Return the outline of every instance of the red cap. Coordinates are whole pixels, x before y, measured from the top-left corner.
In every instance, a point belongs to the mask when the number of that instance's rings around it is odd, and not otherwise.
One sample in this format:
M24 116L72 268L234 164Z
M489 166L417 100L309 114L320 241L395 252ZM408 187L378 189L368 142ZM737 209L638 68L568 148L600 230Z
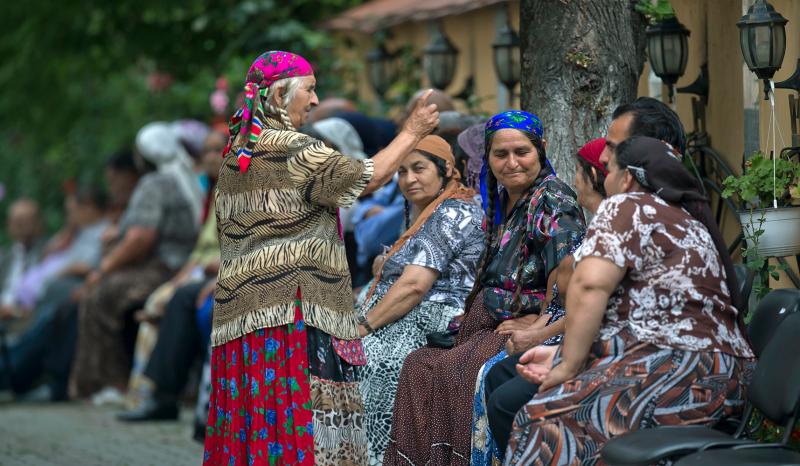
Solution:
M579 149L578 154L581 158L600 171L605 175L608 175L608 170L599 160L602 153L605 147L606 142L604 138L597 138L587 143Z

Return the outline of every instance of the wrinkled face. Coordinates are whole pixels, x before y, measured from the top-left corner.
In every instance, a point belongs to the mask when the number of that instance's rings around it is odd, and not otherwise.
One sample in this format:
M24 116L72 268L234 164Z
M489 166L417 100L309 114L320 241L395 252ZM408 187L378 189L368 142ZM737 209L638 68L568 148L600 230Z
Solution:
M204 142L202 158L202 163L203 169L211 179L216 180L218 176L223 160L222 153L227 143L227 137L223 134L217 131L213 131L209 133Z
M315 77L312 75L299 78L302 80L287 108L290 119L295 128L299 128L305 124L308 119L311 109L320 103L315 91L316 81Z
M425 207L437 197L443 186L443 178L439 176L436 165L426 157L418 152L413 151L403 160L398 171L398 181L401 192L408 201L421 209ZM453 167L447 167L450 173Z
M541 170L537 149L524 133L515 129L503 129L494 134L489 155L489 165L496 178L510 193L523 192L531 187Z
M599 159L600 162L607 165L609 162L612 152L615 151L618 145L630 137L630 128L634 117L633 113L626 113L611 121L606 137L606 145Z

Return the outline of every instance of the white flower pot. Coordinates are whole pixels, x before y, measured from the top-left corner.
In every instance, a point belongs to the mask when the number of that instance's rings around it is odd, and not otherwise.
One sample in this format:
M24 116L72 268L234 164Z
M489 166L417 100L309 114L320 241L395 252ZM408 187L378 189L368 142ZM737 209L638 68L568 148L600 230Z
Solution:
M757 229L763 212L765 219L761 227L765 231L758 241L758 251L761 256L768 257L784 257L800 254L800 207L786 207L774 209L755 209L751 211L744 211L739 213L741 223L746 234ZM750 240L746 238L748 247L752 247ZM744 227L752 223L753 227Z

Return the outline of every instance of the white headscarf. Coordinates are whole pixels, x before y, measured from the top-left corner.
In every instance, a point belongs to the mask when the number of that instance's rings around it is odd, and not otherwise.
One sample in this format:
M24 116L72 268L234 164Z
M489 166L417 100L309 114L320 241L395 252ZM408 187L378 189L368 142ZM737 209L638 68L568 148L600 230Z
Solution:
M143 158L156 166L159 173L168 174L174 178L177 186L189 204L196 222L200 223L204 196L197 176L193 170L194 163L180 142L179 137L170 123L160 122L153 122L144 126L138 133L136 137L136 148Z
M363 143L354 127L347 121L341 118L335 117L331 117L319 121L312 124L313 129L317 131L321 136L335 144L342 154L357 159L365 159L366 155L363 150Z

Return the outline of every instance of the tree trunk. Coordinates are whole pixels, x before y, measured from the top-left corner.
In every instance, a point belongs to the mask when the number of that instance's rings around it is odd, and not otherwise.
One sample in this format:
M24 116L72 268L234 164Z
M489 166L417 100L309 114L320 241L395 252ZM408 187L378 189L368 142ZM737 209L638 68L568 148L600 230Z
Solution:
M604 135L612 113L619 104L630 102L636 98L638 81L643 68L646 19L634 9L635 0L521 0L520 32L521 40L521 107L539 116L544 126L548 157L560 178L572 185L575 172L575 155L580 147L591 139Z

